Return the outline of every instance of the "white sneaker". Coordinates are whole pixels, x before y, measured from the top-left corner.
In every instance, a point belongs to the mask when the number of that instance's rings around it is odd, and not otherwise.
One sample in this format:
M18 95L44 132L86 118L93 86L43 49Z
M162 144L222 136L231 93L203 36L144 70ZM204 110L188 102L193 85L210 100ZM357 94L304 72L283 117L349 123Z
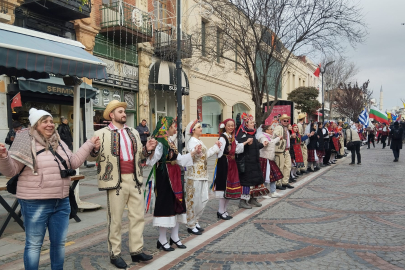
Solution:
M275 192L271 194L271 197L274 198L278 198L282 197L282 195L276 192Z
M270 199L271 197L266 195L264 196L261 197L265 199Z

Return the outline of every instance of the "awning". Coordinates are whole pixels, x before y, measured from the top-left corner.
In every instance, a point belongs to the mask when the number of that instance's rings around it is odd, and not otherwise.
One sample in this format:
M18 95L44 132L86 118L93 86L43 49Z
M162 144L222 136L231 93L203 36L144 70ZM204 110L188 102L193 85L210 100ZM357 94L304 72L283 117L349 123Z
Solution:
M65 86L62 78L55 77L51 77L48 79L38 79L38 80L19 78L18 83L19 90L24 91L29 91L50 94L60 95L73 97L74 88L69 86ZM91 86L83 82L80 86L80 98L84 98L89 99L89 98L94 99L98 91Z
M316 112L313 113L313 114L318 116L322 116L322 113L316 111Z
M15 26L0 23L0 75L4 74L8 76L12 76L39 79L42 78L48 78L50 73L64 76L68 75L73 76L102 79L106 77L106 65L96 57L85 51L83 45L79 42Z
M155 90L172 91L177 91L177 74L176 65L170 62L158 60L152 65L150 69L149 82L149 89ZM181 80L182 84L182 95L189 95L189 81L186 73L182 69L182 76Z

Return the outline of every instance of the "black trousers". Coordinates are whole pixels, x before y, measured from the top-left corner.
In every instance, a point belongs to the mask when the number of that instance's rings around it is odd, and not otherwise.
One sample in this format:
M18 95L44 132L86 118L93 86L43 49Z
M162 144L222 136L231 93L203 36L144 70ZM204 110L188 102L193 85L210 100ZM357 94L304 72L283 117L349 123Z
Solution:
M386 135L382 135L381 141L383 145L383 149L384 148L386 147L386 140L388 136Z
M394 156L395 159L399 159L400 151L399 147L394 147L396 148L392 149Z
M375 135L373 134L369 134L368 137L368 148L370 148L370 143L372 143L375 148Z
M381 131L380 133L379 131L377 139L377 143L379 143L381 139L382 135Z
M354 144L354 146L351 151L352 157L351 155L352 161L352 163L355 163L355 154L357 155L357 159L358 163L361 163L361 157L360 150L361 142L359 141L353 142Z

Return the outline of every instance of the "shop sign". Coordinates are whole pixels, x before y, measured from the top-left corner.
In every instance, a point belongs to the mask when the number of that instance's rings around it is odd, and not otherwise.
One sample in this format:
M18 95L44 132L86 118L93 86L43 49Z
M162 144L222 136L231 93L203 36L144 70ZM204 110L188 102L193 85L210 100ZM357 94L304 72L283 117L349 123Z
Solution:
M139 86L139 80L138 67L133 66L113 61L99 57L101 60L107 64L106 70L107 70L107 79L93 79L93 82L112 86L117 87L133 90L138 90Z
M273 121L275 119L279 119L277 118L284 114L285 114L291 117L291 105L275 105L269 116L265 121L266 126L267 125L270 125ZM267 111L267 107L266 105L265 111Z

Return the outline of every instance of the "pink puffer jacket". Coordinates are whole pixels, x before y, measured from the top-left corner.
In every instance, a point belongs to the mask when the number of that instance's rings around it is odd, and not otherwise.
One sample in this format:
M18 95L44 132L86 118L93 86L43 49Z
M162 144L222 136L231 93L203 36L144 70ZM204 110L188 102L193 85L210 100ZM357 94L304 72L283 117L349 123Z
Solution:
M19 177L17 188L17 198L22 199L59 199L66 198L69 194L69 187L71 183L70 177L61 179L60 170L53 154L49 150L39 154L36 159L38 175L33 175L33 170L27 166ZM76 154L72 154L67 145L61 141L63 147L70 158L71 164L73 169L77 169L86 159L95 145L89 141L88 141L82 146ZM5 175L11 177L20 172L24 165L21 163L9 157L5 158L0 158L0 172ZM67 165L70 169L70 164L66 155L59 145L57 152L61 157L67 161ZM40 143L36 142L36 148L37 152L45 148ZM62 169L64 168L62 164L60 164Z

